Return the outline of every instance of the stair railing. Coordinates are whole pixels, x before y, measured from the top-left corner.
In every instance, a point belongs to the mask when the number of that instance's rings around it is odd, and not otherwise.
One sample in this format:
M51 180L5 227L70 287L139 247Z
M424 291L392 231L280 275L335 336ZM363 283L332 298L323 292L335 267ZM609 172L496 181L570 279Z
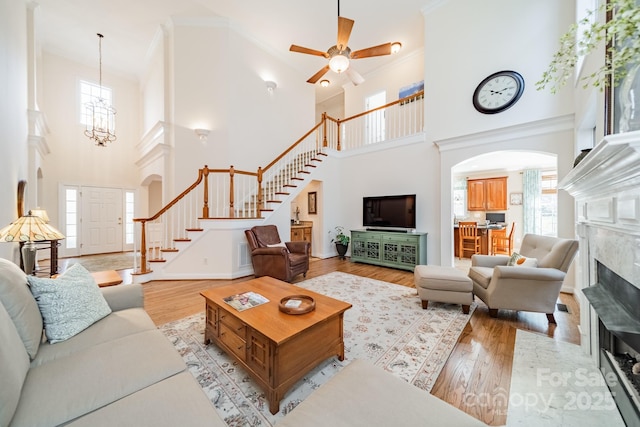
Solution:
M343 119L336 119L327 116L329 130L327 132L329 140L329 146L339 151L361 148L367 145L389 141L421 133L424 129L424 90L387 104Z
M323 113L321 121L267 165L254 172L236 169L232 166L228 169L209 169L207 165L199 171L195 182L150 218L134 218L134 224L139 224L140 231L134 245L134 251L140 251L140 266L134 264L134 274L145 274L151 272L148 262L165 262L164 252L177 252L176 242L189 241L189 232L200 231L199 219L261 218L280 204L317 164L325 154L326 147L340 151L413 135L424 130L424 112L423 91L407 97L377 108L343 119L335 119ZM200 191L195 191L198 187L202 187Z

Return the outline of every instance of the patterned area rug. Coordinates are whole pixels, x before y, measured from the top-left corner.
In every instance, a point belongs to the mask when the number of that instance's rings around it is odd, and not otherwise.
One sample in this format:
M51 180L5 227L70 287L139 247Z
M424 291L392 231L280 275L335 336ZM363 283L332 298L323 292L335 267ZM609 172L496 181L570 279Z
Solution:
M108 270L120 270L133 268L134 262L134 252L126 252L124 253L103 254L97 255L91 255L68 259L69 263L69 266L76 263L79 263L89 271L94 272Z
M345 360L341 362L336 358L330 358L311 371L291 389L280 403L280 412L274 415L269 412L264 393L244 371L216 346L202 344L205 319L203 313L163 325L161 329L182 355L189 368L229 426L270 426L275 424L316 389L354 359L362 358L370 361L427 392L431 389L473 311L468 315L463 314L459 305L430 303L428 310L423 310L415 289L380 281L339 272L329 274L301 282L295 285L338 299L350 302L353 306L344 315Z

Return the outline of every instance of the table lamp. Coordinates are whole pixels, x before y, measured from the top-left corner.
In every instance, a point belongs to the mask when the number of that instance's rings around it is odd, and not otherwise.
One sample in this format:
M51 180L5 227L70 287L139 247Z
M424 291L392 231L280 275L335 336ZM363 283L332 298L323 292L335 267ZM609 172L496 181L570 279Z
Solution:
M34 242L43 241L58 240L66 238L63 234L53 227L49 225L39 216L33 215L30 210L28 214L21 217L17 220L0 230L0 242L19 242L24 243L22 249L23 268L26 274L30 275L34 273L35 261L37 248Z

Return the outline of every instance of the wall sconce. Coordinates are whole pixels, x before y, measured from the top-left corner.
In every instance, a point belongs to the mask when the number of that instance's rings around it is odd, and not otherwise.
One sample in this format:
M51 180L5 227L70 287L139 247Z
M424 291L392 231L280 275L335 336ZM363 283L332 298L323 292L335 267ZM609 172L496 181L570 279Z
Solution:
M394 54L399 52L402 48L402 44L399 42L393 42L391 46L391 53Z
M208 138L210 131L206 129L194 129L194 131L199 138L201 142L206 142Z
M272 81L265 81L265 84L269 93L273 93L273 92L277 87L277 86L276 82Z
M320 81L320 86L323 87L328 87L330 85L330 81L325 79L324 79Z

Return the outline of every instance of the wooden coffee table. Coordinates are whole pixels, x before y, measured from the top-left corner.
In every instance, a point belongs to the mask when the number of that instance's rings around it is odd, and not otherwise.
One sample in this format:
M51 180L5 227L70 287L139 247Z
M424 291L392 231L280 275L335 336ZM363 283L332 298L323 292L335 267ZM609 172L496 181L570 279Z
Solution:
M343 314L353 305L265 276L245 282L207 290L201 293L206 302L205 344L213 342L238 361L266 392L270 411L273 415L279 411L279 403L289 389L302 377L321 362L335 355L344 361ZM312 297L316 304L315 310L305 314L285 314L279 310L280 300L284 297L302 294ZM270 300L266 303L240 312L223 301L225 297L250 291L255 292Z

